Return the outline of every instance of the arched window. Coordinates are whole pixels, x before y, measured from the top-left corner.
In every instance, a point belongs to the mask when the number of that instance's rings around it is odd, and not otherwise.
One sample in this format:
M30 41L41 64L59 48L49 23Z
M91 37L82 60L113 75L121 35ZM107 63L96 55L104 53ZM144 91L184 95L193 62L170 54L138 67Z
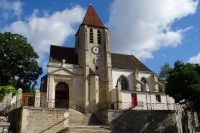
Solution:
M90 29L89 35L90 33L89 37L90 41L89 39L90 43L93 43L93 29Z
M141 83L142 81L143 85L141 85L141 91L146 91L147 88L146 88L148 84L147 85L147 81L146 78L142 77L141 79Z
M97 32L98 42L98 44L101 44L101 33L99 29Z
M69 88L68 84L67 84L63 82L59 82L56 86L56 88L58 88L62 89L60 88L64 89L68 89Z
M118 84L119 86L118 87L122 90L128 90L128 83L127 79L123 76L121 76L118 80Z

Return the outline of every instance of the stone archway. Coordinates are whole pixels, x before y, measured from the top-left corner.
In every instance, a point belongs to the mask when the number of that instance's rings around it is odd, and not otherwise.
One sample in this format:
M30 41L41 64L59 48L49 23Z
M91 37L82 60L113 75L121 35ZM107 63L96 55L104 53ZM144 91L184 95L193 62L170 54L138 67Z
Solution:
M129 83L126 77L122 75L122 77L121 75L117 81L117 85L118 89L123 90L129 90Z
M69 108L69 85L63 82L60 82L56 84L55 91L55 108Z

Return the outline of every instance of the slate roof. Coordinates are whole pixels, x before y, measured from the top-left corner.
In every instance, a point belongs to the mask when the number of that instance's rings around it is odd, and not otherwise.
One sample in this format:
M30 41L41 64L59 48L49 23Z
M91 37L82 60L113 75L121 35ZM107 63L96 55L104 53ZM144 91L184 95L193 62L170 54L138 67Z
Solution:
M50 56L49 61L52 62L62 62L63 59L65 59L65 62L69 64L78 64L78 56L75 52L75 48L70 48L66 47L58 46L51 45L50 50Z
M146 71L153 72L141 62L134 56L132 55L128 55L113 53L111 53L112 67L112 68L123 69L135 70L137 69L142 71ZM51 45L50 50L50 62L62 62L63 59L65 59L66 63L70 64L74 64L78 65L78 56L75 52L75 48L70 48L66 47L58 46Z
M125 69L136 70L136 69L142 71L146 71L153 72L141 62L134 56L132 55L128 55L113 53L111 53L112 67L113 68L121 69Z
M86 25L102 28L106 28L97 14L92 5L89 5L88 9L87 10L86 14L83 20L82 25Z

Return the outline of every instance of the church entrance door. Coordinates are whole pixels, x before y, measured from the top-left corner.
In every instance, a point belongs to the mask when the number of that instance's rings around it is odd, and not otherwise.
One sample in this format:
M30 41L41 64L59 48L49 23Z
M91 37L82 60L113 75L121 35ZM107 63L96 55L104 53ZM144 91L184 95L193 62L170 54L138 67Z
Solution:
M55 108L69 108L69 85L63 82L59 82L56 86L55 91Z
M132 102L132 107L133 109L136 105L137 107L137 95L134 93L133 92L131 96Z

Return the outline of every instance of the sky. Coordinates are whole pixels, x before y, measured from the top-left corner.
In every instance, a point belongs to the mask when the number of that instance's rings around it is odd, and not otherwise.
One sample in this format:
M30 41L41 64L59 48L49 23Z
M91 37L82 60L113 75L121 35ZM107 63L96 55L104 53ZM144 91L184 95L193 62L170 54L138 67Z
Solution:
M74 35L82 21L89 4L92 4L99 16L110 32L111 52L133 55L140 59L143 63L153 71L158 73L164 63L169 63L173 66L175 61L180 60L186 63L200 63L200 13L199 0L66 0L31 0L0 0L0 32L5 32L7 31L20 34L28 38L28 42L32 45L34 49L38 54L40 58L38 60L39 64L43 69L44 73L42 75L46 74L50 45L56 45L68 47L74 47L75 41Z

